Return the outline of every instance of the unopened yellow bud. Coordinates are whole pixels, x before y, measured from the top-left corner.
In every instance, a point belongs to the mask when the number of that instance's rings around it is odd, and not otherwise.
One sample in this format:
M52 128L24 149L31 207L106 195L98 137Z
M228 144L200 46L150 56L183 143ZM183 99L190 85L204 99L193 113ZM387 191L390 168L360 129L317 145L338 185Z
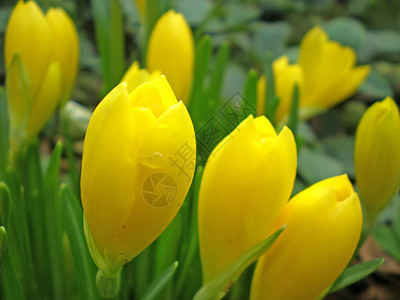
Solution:
M273 127L267 119L263 116L256 118L249 116L229 135L214 149L209 158L204 171L200 188L198 214L199 224L200 251L203 270L203 284L210 281L248 250L267 237L273 225L290 196L294 182L297 161L295 140L291 131L285 127L278 136Z
M97 265L107 277L115 276L124 263L128 262L142 251L159 236L175 216L183 202L190 186L194 172L196 155L194 129L189 115L183 103L177 101L173 92L163 75L153 80L143 84L128 94L126 83L119 84L102 100L95 110L89 124L84 143L81 180L81 193L86 225L85 231L90 251Z
M369 223L373 223L378 214L385 208L400 188L400 123L399 110L395 102L388 96L384 101L375 103L366 111L359 124L356 135L355 152L355 162L356 180L363 206L366 219Z
M21 148L23 144L30 141L43 127L52 114L58 103L64 104L69 96L76 76L78 59L78 39L76 30L72 21L66 13L60 8L53 8L49 10L46 17L34 1L23 2L19 1L13 11L8 22L5 39L5 61L7 74L6 87L10 119L11 143L12 148Z
M174 92L179 100L187 101L191 87L193 74L194 54L194 45L192 32L188 24L183 15L172 10L162 15L155 25L150 37L147 54L147 67L150 72L160 70L167 78L171 85Z
M286 228L273 245L258 261L252 282L251 293L251 300L267 299L272 300L292 300L305 299L309 300L316 299L327 289L342 272L350 260L356 248L360 235L362 223L362 213L358 197L354 190L346 174L321 181L300 193L290 200L275 225L275 231L286 223Z

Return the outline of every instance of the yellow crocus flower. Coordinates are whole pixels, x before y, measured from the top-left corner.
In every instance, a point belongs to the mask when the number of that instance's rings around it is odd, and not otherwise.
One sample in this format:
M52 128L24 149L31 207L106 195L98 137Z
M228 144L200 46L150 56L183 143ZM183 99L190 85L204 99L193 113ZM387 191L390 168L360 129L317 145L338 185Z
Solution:
M355 150L355 162L356 180L360 195L364 208L365 218L369 225L373 225L377 216L389 203L395 194L399 191L400 185L400 123L399 110L395 102L388 96L384 101L375 103L366 111L359 124L356 135Z
M300 107L325 110L341 102L356 92L361 83L362 83L369 73L370 67L367 65L355 67L356 61L356 56L354 50L349 47L340 45L339 43L329 40L327 35L320 26L315 26L304 37L300 45L299 61L298 62L302 70L304 83Z
M286 223L286 228L273 245L258 261L252 281L251 294L251 300L267 299L272 300L307 300L318 299L321 295L343 271L353 255L359 239L362 225L362 213L358 197L354 190L346 174L327 179L313 185L300 193L290 200L276 223L272 232Z
M277 135L271 123L263 116L256 118L250 115L229 135L213 150L207 162L203 175L200 188L198 209L200 252L203 271L203 285L214 278L249 249L263 240L267 236L290 196L295 178L297 161L295 140L291 131L286 127Z
M12 148L21 148L23 144L30 141L43 127L52 114L58 103L63 104L68 98L76 76L78 57L78 36L73 23L69 16L60 8L51 8L45 16L34 1L23 2L19 1L11 14L8 24L5 37L5 62L7 74L6 87L10 119L11 143Z
M118 273L124 263L128 262L142 251L159 236L175 216L183 202L190 186L194 172L196 154L194 130L191 119L184 104L178 101L164 76L160 76L152 81L144 83L129 93L125 82L119 84L102 100L95 110L89 123L84 143L81 180L81 190L82 202L86 223L85 233L91 253L98 267L106 276L111 277Z
M176 95L178 100L182 100L186 103L188 99L192 83L194 59L194 44L192 32L188 24L183 15L172 10L170 10L160 17L155 25L150 37L147 53L147 67L150 72L160 70L166 76L172 87Z

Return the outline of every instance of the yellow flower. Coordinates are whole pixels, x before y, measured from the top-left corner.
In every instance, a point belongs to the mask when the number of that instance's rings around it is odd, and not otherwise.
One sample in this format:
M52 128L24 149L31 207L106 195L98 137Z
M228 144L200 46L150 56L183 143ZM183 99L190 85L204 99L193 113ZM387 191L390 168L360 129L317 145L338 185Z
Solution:
M287 56L283 56L273 61L273 68L275 84L275 92L279 99L279 104L275 116L276 121L282 120L283 117L287 116L290 110L292 101L294 85L297 83L299 86L299 90L301 93L303 80L302 75L302 70L298 64L290 65ZM267 86L266 78L265 76L261 76L258 82L257 89L257 111L258 115L262 115L264 112L265 99Z
M217 146L211 154L204 170L200 189L198 210L199 226L200 251L203 270L203 284L210 281L249 249L266 238L271 228L284 207L290 196L295 177L297 160L295 142L291 131L286 127L277 135L269 121L263 116L256 118L249 116L229 135Z
M341 46L338 42L329 41L326 33L318 26L316 26L308 32L302 41L300 47L299 60L298 64L289 65L287 56L283 56L275 60L273 64L273 68L275 83L275 93L280 99L279 105L275 116L275 120L285 122L289 114L291 106L293 87L296 82L299 86L299 112L300 118L305 119L321 112L341 102L353 94L368 75L370 68L368 65L364 66L355 67L356 59L355 53L351 48ZM258 115L263 114L266 89L266 79L263 75L258 82L257 90L258 94L257 103L257 111Z
M342 272L351 258L359 240L362 223L362 213L358 197L354 190L346 174L324 180L312 186L295 196L287 205L275 225L275 230L285 224L286 228L274 244L258 261L252 282L251 295L251 300L266 299L283 299L287 300L294 299L317 299L333 282Z
M33 138L42 128L50 117L60 100L62 105L69 96L77 71L78 49L78 39L75 27L67 14L60 8L50 9L46 17L34 1L23 2L19 1L11 14L5 35L5 61L7 72L6 86L11 128L11 142L12 146L20 147L23 143Z
M319 26L315 26L306 35L303 39L300 46L299 60L299 64L302 70L304 83L300 107L309 109L311 114L313 110L324 110L341 102L353 94L368 75L370 68L368 65L355 67L356 59L354 51L349 47L345 47L336 42L328 40L328 36ZM303 113L307 116L307 112Z
M141 84L152 80L160 76L162 74L158 71L155 71L151 73L150 73L145 69L140 69L139 63L136 61L134 61L125 74L121 82L126 82L127 84L128 94Z
M365 113L361 120L356 133L355 154L355 167L357 184L364 207L364 211L366 219L369 223L373 223L379 212L384 209L398 191L400 187L400 125L399 110L395 102L388 96L384 101L373 104Z
M193 36L190 28L183 15L172 10L162 15L155 25L150 37L147 53L147 67L150 72L160 70L166 76L172 87L178 99L186 102L188 99L192 81L193 74L194 54L194 47Z
M81 195L86 223L85 232L90 251L98 267L108 276L115 275L123 265L141 252L161 234L177 213L189 189L193 176L196 156L194 129L186 108L182 102L177 102L172 90L163 75L153 80L143 84L128 94L126 83L119 84L103 99L94 112L89 124L84 143L81 180Z

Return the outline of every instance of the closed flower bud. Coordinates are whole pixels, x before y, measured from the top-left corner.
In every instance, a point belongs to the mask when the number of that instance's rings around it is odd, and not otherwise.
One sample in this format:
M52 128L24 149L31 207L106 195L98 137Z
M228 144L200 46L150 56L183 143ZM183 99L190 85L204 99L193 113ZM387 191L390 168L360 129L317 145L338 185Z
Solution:
M209 158L204 171L200 188L198 214L199 224L200 251L203 270L203 284L210 281L248 250L267 237L274 223L289 199L294 182L297 161L295 141L292 132L286 127L277 135L273 127L267 119L263 116L256 118L249 116L229 135L214 149Z
M357 245L360 235L362 223L362 213L358 197L354 190L346 174L321 181L300 193L290 200L276 223L272 232L286 223L286 228L273 245L258 261L252 281L251 294L251 300L267 299L271 300L280 299L288 300L293 299L318 299L321 295L334 281L342 272L350 260Z
M19 1L11 14L6 31L5 42L5 62L7 73L6 86L11 128L11 146L19 147L25 142L33 138L42 128L50 117L59 102L64 103L69 97L77 71L78 51L78 40L76 30L71 20L61 8L50 9L46 17L34 1L23 2Z
M302 71L299 65L296 64L290 65L287 56L283 56L273 61L273 67L275 87L275 92L279 99L279 105L275 114L275 118L278 122L288 115L291 107L293 92L295 84L298 84L301 93L303 80L302 79ZM267 85L266 78L263 74L259 79L257 87L257 111L258 115L262 115L264 111L266 93Z
M334 41L329 41L326 33L318 25L309 31L303 39L300 46L299 59L299 64L302 69L304 82L300 107L309 109L308 116L312 115L315 110L323 110L331 107L339 103L355 93L360 85L368 75L370 68L368 65L355 67L356 61L355 52L349 47L345 47ZM307 112L302 113L307 117Z
M162 74L158 71L155 71L151 73L149 72L145 69L140 69L139 63L136 61L134 61L125 74L121 82L126 82L127 84L127 89L129 94L132 91L142 83L150 81L160 76Z
M193 36L190 28L183 15L172 10L162 15L155 25L150 37L147 53L147 67L150 72L160 70L167 78L178 100L187 101L191 87L193 74L194 54L194 47Z
M85 232L91 254L100 270L109 277L115 275L123 265L141 252L160 235L177 213L189 189L193 176L196 158L194 129L186 108L182 102L177 102L172 90L163 75L154 80L143 84L128 94L126 83L119 84L102 100L95 110L89 124L84 143L81 180L81 195L86 223Z
M387 97L384 101L375 103L366 111L359 124L356 135L355 152L355 160L356 180L360 195L363 204L366 221L372 226L377 216L388 204L400 188L400 124L399 111L397 105L391 98Z

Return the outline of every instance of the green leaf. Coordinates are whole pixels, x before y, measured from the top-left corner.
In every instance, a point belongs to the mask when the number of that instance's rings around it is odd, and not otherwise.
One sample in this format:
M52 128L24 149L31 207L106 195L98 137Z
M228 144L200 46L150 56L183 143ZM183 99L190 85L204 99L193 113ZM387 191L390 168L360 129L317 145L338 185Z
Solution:
M8 111L6 98L5 91L3 87L0 87L0 176L4 171L7 165L8 160L9 142L9 126Z
M377 225L373 230L373 236L381 248L395 259L400 262L400 239L397 237L395 232L391 226L383 225Z
M102 1L92 0L91 4L93 11L96 33L96 40L101 54L102 70L105 83L103 94L105 94L120 82L125 69L124 56L124 36L122 14L119 0L106 0Z
M292 95L292 99L290 111L288 126L290 128L294 135L296 135L299 113L299 87L297 83L294 86Z
M10 252L10 249L8 241L7 233L4 227L0 225L0 282L6 299L21 300L25 299L22 290L20 280L18 277L15 267L14 268L13 258Z
M63 209L63 218L71 249L72 256L74 264L74 274L75 276L77 289L81 299L97 299L97 294L95 284L95 274L96 268L92 260L86 244L83 229L83 215L82 210L77 200L71 191L69 187L63 184L60 189L60 197Z
M4 226L0 226L0 269L2 264L5 255L4 255L7 248L7 236L6 231Z
M214 279L201 288L196 294L193 299L198 300L221 299L225 295L227 291L227 287L232 284L244 269L254 261L262 255L271 247L282 232L285 229L286 225L284 226L249 250L245 253L229 266L218 276Z
M45 199L44 208L45 224L47 239L47 246L49 255L48 259L51 271L51 278L49 278L54 296L63 294L66 285L64 281L65 270L64 259L64 250L62 242L63 230L62 226L60 202L59 201L59 173L62 148L62 143L58 142L51 156L44 179L44 187Z
M328 294L329 294L346 287L369 275L378 269L382 264L384 260L383 258L379 258L366 262L361 263L347 268L346 268L329 289Z
M8 187L5 182L0 182L0 225L8 226L8 219L10 207L10 191Z
M208 99L209 99L215 102L219 99L220 94L222 85L224 72L229 58L229 51L230 47L228 42L224 42L220 47L216 56L215 61L213 64L213 71L211 77L211 82L208 94Z
M195 58L195 67L194 72L193 85L191 89L191 93L189 99L188 109L193 120L194 126L197 130L202 117L202 112L204 109L204 82L207 72L212 50L211 38L209 36L205 36L201 39L200 39L196 45Z
M257 71L255 69L251 69L248 73L245 84L244 88L243 95L244 100L242 104L243 106L242 110L251 112L255 116L257 113L256 109L257 105L257 93L258 75Z
M182 262L178 277L174 286L176 295L180 295L181 291L185 290L185 284L187 284L187 280L189 272L193 267L193 263L196 254L198 250L199 241L198 234L198 198L203 170L205 170L201 167L196 169L191 189L193 189L191 201L192 201L191 211L189 210L187 211L192 213L189 215L190 219L187 225L188 229L186 237L182 243L182 248L187 251L182 251L183 253L181 262Z
M264 67L264 71L266 78L267 86L266 93L265 98L266 96L265 103L265 114L267 117L271 122L273 125L275 122L275 114L277 109L279 105L279 98L276 94L275 91L275 82L273 68L273 57L271 53L267 53Z
M178 266L178 262L176 261L175 261L158 277L152 283L144 294L144 296L140 299L145 300L159 299L157 297L162 290L166 287L173 277Z
M298 161L298 171L302 179L304 179L307 184L313 184L319 181L330 177L339 175L345 173L344 167L342 163L334 158L324 153L319 151L313 150L307 147L302 147L299 154Z

